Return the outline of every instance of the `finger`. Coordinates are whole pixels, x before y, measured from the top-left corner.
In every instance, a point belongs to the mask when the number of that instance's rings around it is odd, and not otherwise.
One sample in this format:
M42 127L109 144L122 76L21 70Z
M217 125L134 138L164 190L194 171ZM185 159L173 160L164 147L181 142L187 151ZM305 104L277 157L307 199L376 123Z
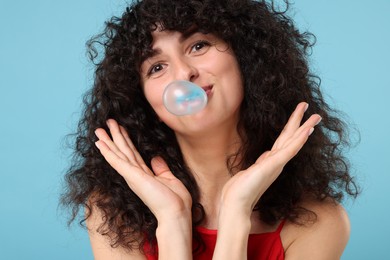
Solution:
M256 161L255 163L257 164L260 163L269 156L270 152L271 151L267 151L262 154L261 155Z
M121 151L124 148L126 148L127 144L119 128L119 127L118 123L114 120L113 119L109 119L106 123L109 129L114 142Z
M302 103L299 103L294 111L291 115L287 123L279 136L275 142L273 148L271 149L278 149L280 145L280 143L282 143L287 139L291 137L300 126L303 116L309 105L305 102L300 102Z
M299 127L304 114L306 111L308 107L308 103L304 102L300 102L302 103L299 103L294 111L291 115L283 131L287 132L288 133L293 132Z
M98 148L105 159L126 181L130 188L137 194L141 194L142 191L140 190L141 184L145 182L147 175L141 173L139 168L135 167L128 162L122 159L114 152L113 152L105 142L101 140L94 143Z
M314 130L314 128L310 126L302 129L303 130L299 132L295 138L292 138L290 143L274 154L277 158L278 157L277 161L284 167L284 165L294 157L296 156L298 152L302 149L303 146L307 141L309 137L312 133Z
M168 166L164 160L159 156L157 156L152 159L151 163L153 171L154 172L156 176L158 176L162 174L167 173L173 176L173 175L170 170Z
M300 133L307 131L307 129L310 129L315 127L322 119L318 114L313 114L315 115L311 115L309 119L305 121L303 125L296 130L293 136L283 144L281 144L279 148L282 148L287 145L300 135L302 134Z
M132 141L127 132L123 126L119 126L120 131L126 142L128 146L131 150L133 154L135 159L140 167L147 173L151 175L153 175L153 173L145 163L142 157L134 145Z
M304 122L304 124L302 124L301 128L315 127L317 125L321 122L322 118L319 114L314 114L310 116L309 119Z
M137 149L129 136L127 132L124 128L123 126L119 126L119 129L128 147L132 150L134 157L139 163L142 162L143 162L143 158L140 155Z
M108 148L123 160L126 160L127 158L118 148L114 142L112 141L110 137L104 129L100 128L99 128L95 130L95 134L98 138L99 140L103 141Z
M139 165L133 150L131 146L130 147L128 143L123 135L123 133L120 128L120 127L116 121L112 119L108 119L110 120L107 120L107 125L109 128L115 144L121 152L125 154L127 158L131 163L135 165Z
M125 172L122 165L124 165L123 160L120 156L118 156L116 152L112 151L105 141L101 140L95 142L95 144L105 159L118 173L124 177L125 177L124 174Z
M307 141L309 137L315 129L313 129L315 128L310 126L305 128L301 131L301 132L297 137L297 138L292 139L294 140L290 145L285 148L286 154L288 154L288 160L291 160L302 148Z

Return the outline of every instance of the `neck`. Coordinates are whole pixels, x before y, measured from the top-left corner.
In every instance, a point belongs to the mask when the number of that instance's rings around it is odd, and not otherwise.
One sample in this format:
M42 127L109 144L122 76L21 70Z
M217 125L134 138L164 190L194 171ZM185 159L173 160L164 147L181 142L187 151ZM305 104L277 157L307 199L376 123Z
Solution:
M177 134L177 139L184 157L185 162L192 172L199 187L201 196L200 201L204 208L206 213L206 219L204 225L211 228L216 227L216 220L218 216L220 199L222 188L235 172L229 169L228 160L233 163L236 158L236 155L242 143L236 128L225 131L218 131L203 133L200 135L190 137Z

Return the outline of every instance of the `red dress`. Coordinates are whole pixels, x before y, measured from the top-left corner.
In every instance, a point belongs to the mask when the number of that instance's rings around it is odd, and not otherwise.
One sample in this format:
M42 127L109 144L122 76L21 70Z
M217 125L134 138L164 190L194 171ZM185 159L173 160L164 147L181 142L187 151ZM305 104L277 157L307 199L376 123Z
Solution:
M276 230L272 232L263 233L259 234L250 234L248 242L248 260L284 260L284 249L281 241L280 234L284 224L284 221L282 221ZM201 253L193 255L193 259L198 260L211 260L214 250L216 244L217 234L217 230L211 230L201 227L196 228L204 242L206 248ZM158 260L158 254L152 255L147 255L146 256L148 260ZM150 245L146 243L144 248L146 253L150 249Z

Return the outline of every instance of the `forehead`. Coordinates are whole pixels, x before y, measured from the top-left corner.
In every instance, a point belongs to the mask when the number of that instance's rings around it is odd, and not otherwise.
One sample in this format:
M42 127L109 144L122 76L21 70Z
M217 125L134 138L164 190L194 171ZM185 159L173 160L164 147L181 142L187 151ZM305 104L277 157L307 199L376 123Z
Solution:
M183 42L187 39L192 37L193 35L197 33L196 31L189 33L183 33L176 31L168 31L166 30L162 31L158 31L156 30L151 33L153 40L150 46L152 49L156 48L156 45L162 45L157 43L162 42L166 42L171 41L169 42L175 41L179 43Z
M185 30L175 29L169 29L165 28L161 22L157 23L156 24L156 28L152 30L151 31L151 35L153 39L154 40L162 35L167 35L179 37L178 39L182 41L189 37L195 33L200 32L205 34L209 33L207 32L199 29L196 25L192 25L186 29Z
M197 27L193 25L187 29L183 31L177 30L171 30L165 29L161 23L156 23L154 28L150 32L151 40L149 43L145 44L144 48L142 52L142 56L141 60L142 62L151 57L156 55L157 49L161 49L164 47L164 43L160 43L158 42L170 41L174 40L180 43L184 41L192 36L197 33L205 34L209 34L207 31L201 30Z
M159 41L169 40L172 41L177 41L182 42L184 39L184 37L182 33L175 31L168 31L166 30L162 31L156 30L151 33L151 35L153 40L150 46L150 48L154 49Z

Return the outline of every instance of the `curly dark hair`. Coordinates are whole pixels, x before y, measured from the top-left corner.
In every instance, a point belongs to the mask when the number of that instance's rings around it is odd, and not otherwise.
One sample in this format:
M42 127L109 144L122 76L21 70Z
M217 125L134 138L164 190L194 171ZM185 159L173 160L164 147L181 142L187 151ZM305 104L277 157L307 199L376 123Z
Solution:
M296 221L302 212L300 202L308 198L320 201L329 198L340 202L345 194L355 197L358 193L358 188L349 173L349 163L343 154L343 149L349 142L346 126L337 113L325 101L320 89L320 79L309 71L308 58L316 37L309 33L300 33L286 13L290 5L287 1L285 10L279 11L272 2L247 0L142 0L129 5L121 17L114 17L107 22L104 32L91 39L87 44L91 60L96 65L94 86L84 97L85 110L76 134L74 160L66 176L66 190L60 202L72 210L71 223L78 215L80 208L86 208L86 214L81 222L85 221L91 214L92 208L89 202L93 196L95 205L105 214L104 222L98 231L111 238L112 246L122 246L129 249L141 247L146 240L155 241L156 218L147 207L128 186L124 180L105 160L94 144L97 140L93 131L101 126L107 130L106 119L115 118L128 132L136 147L150 168L150 160L158 154L165 160L176 177L182 181L191 194L193 201L194 227L204 219L204 212L199 200L200 196L198 187L192 174L185 164L173 131L159 120L143 94L140 78L140 66L150 52L153 39L151 34L158 26L165 30L184 32L193 27L203 33L211 33L227 42L237 58L244 82L244 95L238 128L243 144L239 151L243 158L239 165L240 169L248 168L265 151L270 149L286 123L289 116L299 102L304 101L309 103L308 114L319 113L322 117L322 121L298 155L288 163L281 174L260 199L255 208L264 222L272 224L281 219Z

